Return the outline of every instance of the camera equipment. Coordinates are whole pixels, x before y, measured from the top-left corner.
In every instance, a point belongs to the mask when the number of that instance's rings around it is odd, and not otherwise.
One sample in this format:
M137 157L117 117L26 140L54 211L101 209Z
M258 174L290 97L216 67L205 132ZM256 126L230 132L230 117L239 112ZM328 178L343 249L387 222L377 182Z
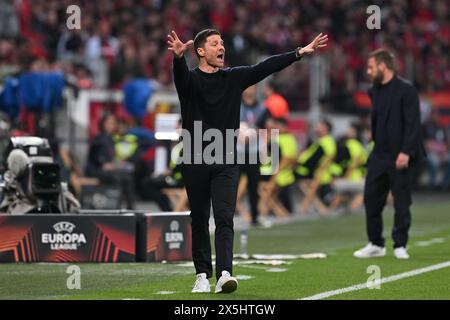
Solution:
M4 166L6 170L3 183L1 187L3 195L3 200L0 206L0 211L14 214L37 213L58 213L78 211L80 207L79 203L75 198L68 190L66 184L61 182L60 177L60 169L59 165L53 162L52 152L48 140L37 137L12 137L5 151L4 159L6 159Z

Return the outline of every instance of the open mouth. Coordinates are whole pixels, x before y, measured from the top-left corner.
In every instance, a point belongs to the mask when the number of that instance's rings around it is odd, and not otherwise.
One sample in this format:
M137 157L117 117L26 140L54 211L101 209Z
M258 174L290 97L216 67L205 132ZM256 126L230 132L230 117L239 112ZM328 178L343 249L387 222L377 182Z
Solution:
M224 58L224 54L220 54L217 56L218 60L224 61L223 60Z

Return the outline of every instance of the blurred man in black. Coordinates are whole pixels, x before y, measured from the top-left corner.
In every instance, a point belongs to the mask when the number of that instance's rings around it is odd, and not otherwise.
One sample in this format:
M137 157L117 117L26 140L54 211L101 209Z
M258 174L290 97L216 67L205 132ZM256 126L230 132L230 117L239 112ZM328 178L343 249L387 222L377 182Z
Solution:
M250 137L256 134L256 130L261 122L265 109L262 103L257 100L256 93L256 86L249 86L243 93L240 114L240 135L238 139L237 150L238 153L245 157L245 163L240 166L241 175L246 175L247 179L247 186L251 212L251 221L253 226L257 226L261 224L258 220L259 214L258 207L259 199L258 188L260 177L260 163L252 163L249 161L251 156L258 157L259 148L258 143L250 143Z
M98 178L102 184L119 186L121 188L126 204L126 209L134 209L135 202L134 193L134 188L133 173L124 169L123 164L117 161L115 143L113 136L116 133L118 124L116 116L112 113L107 112L101 117L99 124L100 133L91 140L89 148L86 170L86 176L91 177Z
M320 34L308 45L289 52L273 56L255 65L230 68L224 68L225 48L220 33L213 29L207 29L198 33L193 41L182 42L174 31L168 37L168 49L174 53L173 65L174 81L181 104L182 127L195 138L195 123L201 122L203 130L218 129L222 134L222 140L226 141L226 129L238 130L240 123L240 108L242 92L250 86L262 80L271 74L287 67L306 54L310 54L319 48L326 46L327 36ZM215 236L216 260L216 293L224 293L233 292L237 287L237 280L232 276L233 242L234 231L233 222L239 177L239 166L235 162L230 164L228 160L236 155L236 143L233 151L224 150L222 163L204 164L203 151L197 152L195 146L191 150L191 164L183 163L182 173L191 209L193 259L196 270L197 278L192 292L210 292L210 285L208 279L212 274L211 251L208 225L209 221L211 202L216 226ZM184 54L192 44L199 59L199 66L190 71L187 65ZM183 139L183 162L188 152L184 146L185 142ZM204 149L210 143L202 145Z
M411 193L412 176L413 170L424 154L420 129L420 119L419 100L417 92L413 85L395 74L394 69L394 56L385 49L378 49L369 55L367 66L367 73L374 86L368 91L373 105L372 120L372 135L375 145L368 163L368 172L365 183L364 200L366 212L366 219L369 244L365 247L355 252L354 256L358 258L380 257L386 254L382 233L383 229L382 214L389 191L393 193L395 213L392 235L394 243L394 256L399 259L409 259L406 248L411 220L410 206L412 202Z

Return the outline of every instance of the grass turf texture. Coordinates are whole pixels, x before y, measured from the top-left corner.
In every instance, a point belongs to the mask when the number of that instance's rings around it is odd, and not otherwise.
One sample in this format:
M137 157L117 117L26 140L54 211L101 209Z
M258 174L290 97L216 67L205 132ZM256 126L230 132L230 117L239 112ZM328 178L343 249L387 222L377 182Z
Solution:
M182 267L175 263L93 264L80 264L81 272L81 290L67 290L66 285L68 264L0 264L0 299L269 299L297 299L366 282L369 276L366 269L370 265L379 265L382 278L446 261L450 261L450 203L436 203L418 204L413 207L413 222L410 234L409 252L412 258L406 261L397 260L392 255L392 243L390 239L393 211L390 207L384 212L388 254L385 258L361 260L352 257L353 251L366 243L364 217L360 214L298 222L266 229L254 229L249 231L249 253L280 254L299 254L321 251L328 255L327 259L311 260L287 260L291 264L278 266L252 265L237 265L234 269L234 275L244 275L253 277L247 280L240 280L238 289L235 293L227 295L203 294L190 294L194 279L194 269L190 267ZM446 268L381 285L381 289L365 289L334 296L328 299L450 299L450 268ZM235 232L235 252L239 251L239 232ZM441 239L423 247L421 241L427 241L435 238ZM268 272L270 268L287 269L283 272ZM157 294L162 291L176 292L172 294ZM215 283L215 279L211 279L211 283Z

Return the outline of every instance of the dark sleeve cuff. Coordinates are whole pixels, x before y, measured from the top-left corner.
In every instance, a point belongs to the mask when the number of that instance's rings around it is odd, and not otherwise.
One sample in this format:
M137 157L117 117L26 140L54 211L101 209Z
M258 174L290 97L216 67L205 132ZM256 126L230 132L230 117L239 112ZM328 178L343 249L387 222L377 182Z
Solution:
M299 50L303 47L297 47L294 52L295 54L296 60L300 60L303 56L304 55L300 55L299 52Z
M411 151L401 150L402 153L407 154L410 158L414 157L415 153L415 151Z
M173 55L173 61L176 62L174 61L181 62L184 58L185 60L185 56L183 55L180 57L175 56L177 55Z

